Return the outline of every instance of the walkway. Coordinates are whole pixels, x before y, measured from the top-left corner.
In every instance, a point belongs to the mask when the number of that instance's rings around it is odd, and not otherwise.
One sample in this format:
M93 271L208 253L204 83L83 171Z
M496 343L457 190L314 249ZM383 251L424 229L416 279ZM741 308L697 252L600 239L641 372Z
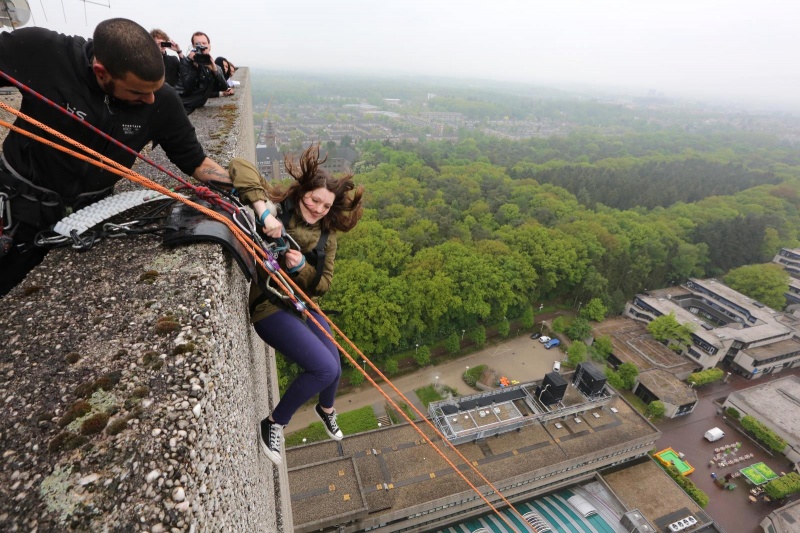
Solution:
M538 380L552 370L553 362L564 358L565 354L557 349L546 350L542 344L525 334L453 361L434 367L425 367L413 373L391 380L396 387L423 412L425 412L414 391L424 386L437 383L451 387L463 395L473 392L461 377L468 367L484 364L496 371L497 375L522 382ZM346 412L371 405L379 417L384 411L385 400L371 384L365 382L359 390L337 397L336 406L339 412ZM304 407L296 413L287 429L287 433L305 428L311 423L318 421L311 404ZM397 395L385 384L379 383L394 399Z

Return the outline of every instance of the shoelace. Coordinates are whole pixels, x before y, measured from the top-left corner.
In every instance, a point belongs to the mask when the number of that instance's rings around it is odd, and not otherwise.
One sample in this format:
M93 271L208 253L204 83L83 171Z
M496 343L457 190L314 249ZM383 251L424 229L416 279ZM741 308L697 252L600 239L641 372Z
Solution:
M282 427L276 424L272 424L270 432L270 448L275 450L279 450L282 440Z
M329 425L331 429L334 433L338 432L339 430L336 419L337 418L337 414L335 411L334 413L328 414L326 413L325 415L329 423Z

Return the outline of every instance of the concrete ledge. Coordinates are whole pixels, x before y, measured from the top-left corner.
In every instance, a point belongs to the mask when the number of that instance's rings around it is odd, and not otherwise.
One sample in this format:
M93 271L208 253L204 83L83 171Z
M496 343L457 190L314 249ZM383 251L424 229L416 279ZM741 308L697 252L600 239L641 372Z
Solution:
M273 355L255 334L247 319L247 283L235 262L217 246L208 244L167 250L155 235L105 240L85 254L66 248L54 252L0 303L0 400L4 409L0 424L0 530L161 531L293 531L286 468L276 469L258 450L256 426L278 399ZM191 116L207 153L223 165L236 156L255 160L249 70L240 68L235 77L242 82L235 97L214 99ZM139 162L135 170L167 185L170 178ZM173 169L160 148L147 155ZM131 185L120 183L118 190L132 189Z

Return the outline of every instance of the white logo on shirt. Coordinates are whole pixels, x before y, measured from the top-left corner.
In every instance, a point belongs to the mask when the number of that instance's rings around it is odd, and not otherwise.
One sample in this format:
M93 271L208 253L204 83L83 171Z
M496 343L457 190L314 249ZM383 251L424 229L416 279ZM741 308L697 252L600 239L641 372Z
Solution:
M87 114L86 112L77 110L77 108L73 107L68 103L66 103L66 108L68 112L76 116L81 120L85 120Z
M141 124L121 124L124 135L134 135L138 133L141 128Z

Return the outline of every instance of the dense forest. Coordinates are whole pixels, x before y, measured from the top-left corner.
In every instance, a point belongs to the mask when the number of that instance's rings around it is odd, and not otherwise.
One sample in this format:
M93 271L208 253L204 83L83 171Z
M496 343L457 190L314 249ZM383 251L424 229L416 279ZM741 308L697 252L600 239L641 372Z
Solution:
M621 106L521 87L463 86L391 80L298 79L271 75L264 89L254 84L254 100L264 106L272 96L293 102L370 102L381 107L384 98L403 98L406 113L422 110L458 111L481 120L524 118L568 120L573 126L569 135L512 140L489 135L479 127L459 129L459 141L390 142L364 141L357 144L356 181L366 186L367 211L357 228L340 237L334 286L322 301L324 310L341 311L335 321L364 352L379 362L396 352L522 316L555 300L575 305L599 298L610 312L619 312L630 297L638 291L681 283L690 277L722 276L741 265L768 262L781 247L800 247L800 153L789 143L798 127L794 118L671 106ZM426 102L426 92L437 92L437 98Z
M737 193L707 197L693 202L678 201L666 207L617 209L598 202L589 207L566 189L517 174L491 162L473 138L446 146L417 146L413 152L375 142L362 143L357 178L367 189L368 211L356 229L340 238L335 286L323 303L327 309L348 310L336 321L366 353L380 355L444 337L455 332L517 316L542 302L600 299L613 311L619 311L634 292L682 282L690 277L717 276L744 264L769 261L781 246L797 247L800 242L800 168L779 164L754 172L739 164L730 166L734 184L727 184L715 174L710 181ZM648 194L657 197L672 194L670 178L650 186ZM440 153L430 165L420 157L419 152ZM748 179L767 183L747 188Z

